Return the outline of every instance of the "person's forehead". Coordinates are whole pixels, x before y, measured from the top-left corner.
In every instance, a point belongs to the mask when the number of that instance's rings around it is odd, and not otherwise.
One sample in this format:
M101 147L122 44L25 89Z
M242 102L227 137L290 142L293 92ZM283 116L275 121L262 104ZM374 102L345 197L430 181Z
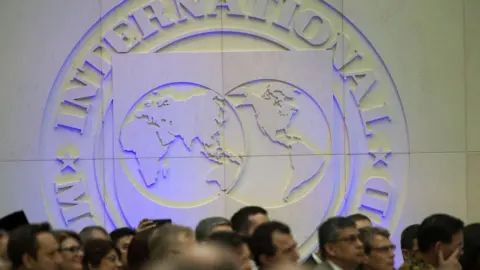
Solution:
M191 233L187 232L182 232L177 235L177 239L179 243L187 243L194 242L195 239Z
M110 238L110 236L101 230L97 229L94 229L92 232L92 238L98 239L102 239L109 240Z
M224 231L232 231L232 227L229 225L226 224L222 225L218 225L214 227L213 232Z
M54 246L52 247L58 246L58 244L56 240L52 234L48 232L42 232L37 235L37 239L41 249L42 247L46 247L48 248Z
M72 237L70 237L66 238L64 241L63 240L61 244L65 246L74 245L79 243L76 239Z
M358 235L358 229L354 227L348 227L346 228L342 228L337 230L339 237L351 236L352 235Z
M126 242L130 242L133 238L135 236L131 235L127 235L120 237L118 240L118 242L124 243Z
M389 238L382 235L378 235L378 234L373 237L373 244L376 245L380 245L391 244L391 242Z
M367 219L363 219L355 221L356 227L359 229L363 228L370 227L372 226L371 221Z
M269 221L269 219L267 215L261 213L257 213L249 216L249 221L258 224L265 223Z
M276 231L275 231L272 236L273 244L280 247L289 246L295 243L295 240L294 240L292 235Z

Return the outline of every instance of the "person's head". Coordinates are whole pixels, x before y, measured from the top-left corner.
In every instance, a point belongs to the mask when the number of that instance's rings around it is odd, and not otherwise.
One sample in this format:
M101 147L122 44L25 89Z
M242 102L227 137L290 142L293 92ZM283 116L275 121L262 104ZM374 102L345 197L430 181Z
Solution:
M155 228L151 228L139 232L135 235L128 247L127 258L127 264L129 269L140 269L150 258L149 240Z
M188 252L191 248L195 246L195 237L193 232L190 228L176 225L172 225L168 224L170 225L165 225L154 230L149 241L148 245L151 253L150 254L152 259L169 259Z
M232 231L232 227L231 223L228 219L221 217L209 217L211 218L206 218L200 221L195 229L195 235L197 242L202 242L207 241L211 234L217 231Z
M469 225L465 227L463 231L464 237L464 242L463 253L461 256L460 260L463 270L475 270L480 269L480 223L475 223Z
M84 250L85 254L85 258L84 262L86 267L91 270L93 269L104 270L118 270L122 268L122 264L120 260L120 252L115 246L113 242L109 240L99 239L90 239L85 245Z
M82 243L86 244L89 240L96 239L111 240L109 235L105 229L103 227L99 226L87 226L81 230L79 234L82 241Z
M146 270L155 270L159 269L166 270L240 270L239 264L235 257L231 253L224 249L206 244L204 245L198 245L194 247L187 253L165 260L155 259L150 261L143 269Z
M404 229L401 234L401 246L403 258L404 262L408 263L409 262L414 258L416 253L418 250L418 243L417 238L418 228L421 226L418 224L413 224Z
M352 219L344 217L334 217L327 220L321 224L318 230L318 236L321 256L323 260L328 260L332 261L338 265L350 267L361 264L365 261L365 256L362 243L359 238L359 233L355 223Z
M0 259L8 260L7 255L7 249L8 237L9 239L8 234L6 231L0 230Z
M446 214L435 214L424 219L419 228L417 235L419 250L419 252L425 255L430 255L433 264L438 265L438 254L442 253L445 259L450 257L455 251L462 248L463 244L463 233L464 223L459 219Z
M220 246L232 250L233 254L237 257L240 263L242 270L250 270L252 265L250 260L251 256L250 250L247 243L244 238L242 238L239 234L235 232L223 231L219 231L212 234L209 239L208 243Z
M135 231L132 229L127 227L123 227L115 230L110 233L110 236L113 242L121 254L121 258L123 265L127 265L128 257L128 248L132 240L135 235Z
M251 236L255 230L258 226L269 221L268 214L266 210L261 207L257 206L248 206L240 209L232 216L231 221L232 225L232 229L241 235L247 236Z
M359 237L362 242L364 246L364 251L367 258L364 264L371 270L390 270L394 269L394 254L396 246L391 242L390 237L390 233L386 230L382 228L374 227L367 227L359 230Z
M84 253L80 238L78 234L74 232L70 231L62 230L58 230L53 232L56 239L59 245L59 250L62 257L62 262L60 266L61 270L83 270L83 263Z
M350 219L354 221L357 228L358 229L364 228L367 227L371 227L372 225L370 218L362 214L358 213L357 214L353 214L347 217Z
M7 247L7 253L11 263L12 270L23 269L57 270L59 268L62 259L59 253L59 245L52 233L50 225L46 222L41 224L35 224L25 225L18 228L11 232Z
M266 223L259 225L249 240L249 244L250 250L257 265L262 268L268 268L286 262L290 262L297 263L299 256L297 249L297 243L293 237L290 228L285 224L275 221L271 221Z

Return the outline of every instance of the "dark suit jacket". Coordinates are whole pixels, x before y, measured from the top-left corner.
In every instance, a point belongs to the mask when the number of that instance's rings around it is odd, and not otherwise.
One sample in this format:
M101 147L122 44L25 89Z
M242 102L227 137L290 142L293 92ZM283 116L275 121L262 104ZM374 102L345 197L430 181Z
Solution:
M303 263L302 265L306 268L308 269L312 269L316 267L318 265L316 261L311 254Z

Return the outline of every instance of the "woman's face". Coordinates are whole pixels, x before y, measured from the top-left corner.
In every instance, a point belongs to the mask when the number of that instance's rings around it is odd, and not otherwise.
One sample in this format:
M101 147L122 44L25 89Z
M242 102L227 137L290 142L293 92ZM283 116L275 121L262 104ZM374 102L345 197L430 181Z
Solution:
M83 268L82 263L84 256L83 248L77 240L73 237L69 237L62 242L60 246L60 252L62 259L61 268L64 270L82 270Z
M120 260L120 258L116 251L112 249L104 258L102 258L99 268L99 270L118 270L122 269L122 264Z

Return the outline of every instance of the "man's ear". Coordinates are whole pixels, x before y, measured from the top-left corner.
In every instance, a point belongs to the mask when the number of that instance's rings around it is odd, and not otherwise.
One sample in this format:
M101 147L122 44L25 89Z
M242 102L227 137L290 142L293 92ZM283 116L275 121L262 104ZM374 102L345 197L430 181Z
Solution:
M22 262L24 266L28 269L33 269L35 265L35 259L26 253L22 255Z
M438 255L441 250L441 242L439 241L435 243L434 248L435 254L436 254Z
M406 249L402 249L403 260L405 261L409 260L409 251Z
M325 250L326 254L324 255L333 256L331 257L336 257L336 252L332 245L328 244L325 245Z

